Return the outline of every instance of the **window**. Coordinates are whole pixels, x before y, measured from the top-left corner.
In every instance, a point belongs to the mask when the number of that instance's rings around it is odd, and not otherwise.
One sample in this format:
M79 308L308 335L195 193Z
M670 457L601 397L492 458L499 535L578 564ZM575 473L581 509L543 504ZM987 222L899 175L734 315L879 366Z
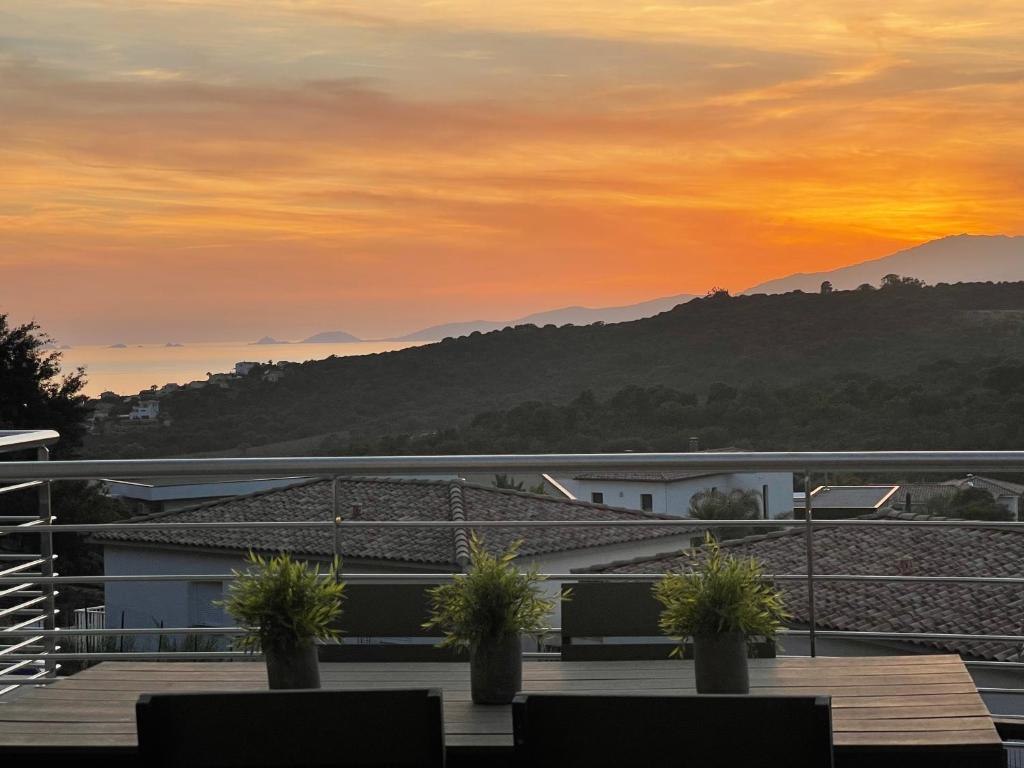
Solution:
M641 494L641 507L643 511L649 512L653 511L653 494Z
M592 503L599 504L604 504L604 494L601 492L592 492L591 497Z

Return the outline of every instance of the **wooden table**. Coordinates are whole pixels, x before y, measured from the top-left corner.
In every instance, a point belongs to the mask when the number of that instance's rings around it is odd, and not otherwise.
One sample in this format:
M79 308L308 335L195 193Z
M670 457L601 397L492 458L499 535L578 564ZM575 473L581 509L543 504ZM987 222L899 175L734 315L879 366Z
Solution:
M751 659L751 693L831 694L837 766L1005 766L1004 752L990 716L960 658L954 655L840 657ZM192 663L106 662L49 686L31 689L0 705L0 755L63 751L74 753L77 767L103 755L93 764L130 763L135 745L134 703L142 692L262 689L267 683L262 663ZM446 740L454 764L465 764L487 752L490 766L508 759L512 744L510 707L476 706L470 702L468 663L351 663L321 665L324 688L443 688ZM561 692L682 694L694 692L693 662L668 660L607 662L529 662L524 665L525 692Z

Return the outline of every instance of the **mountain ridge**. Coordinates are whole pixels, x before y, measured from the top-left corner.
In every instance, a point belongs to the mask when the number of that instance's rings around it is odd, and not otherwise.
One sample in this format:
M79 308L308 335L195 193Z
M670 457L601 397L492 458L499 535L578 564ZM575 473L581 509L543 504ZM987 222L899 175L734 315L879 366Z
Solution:
M435 325L404 335L386 339L390 341L438 341L445 338L456 338L469 335L475 332L487 333L518 325L588 325L598 322L610 323L627 322L652 316L671 309L697 297L691 294L679 294L674 296L662 297L628 305L594 308L577 305L539 312L509 321L490 321L486 320L460 321Z
M851 290L866 282L876 288L885 274L896 274L918 278L930 284L985 281L996 282L1012 282L1024 280L1024 236L996 235L975 235L964 233L932 240L877 258L830 270L808 273L796 273L759 284L743 291L746 295L762 293L784 293L795 290L817 293L823 281L831 282L835 290Z

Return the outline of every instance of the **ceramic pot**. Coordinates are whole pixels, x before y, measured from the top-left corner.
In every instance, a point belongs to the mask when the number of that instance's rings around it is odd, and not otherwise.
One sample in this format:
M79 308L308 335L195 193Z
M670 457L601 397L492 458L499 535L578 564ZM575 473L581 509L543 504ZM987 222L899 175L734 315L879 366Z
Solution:
M730 632L718 634L698 636L694 637L694 655L696 678L697 693L740 694L749 694L749 679L747 657L747 638L743 632Z
M477 704L508 704L522 688L522 651L520 638L517 634L497 639L483 641L471 651L470 664L472 701Z
M316 645L311 641L288 651L274 651L266 648L265 655L270 689L320 689L319 664Z

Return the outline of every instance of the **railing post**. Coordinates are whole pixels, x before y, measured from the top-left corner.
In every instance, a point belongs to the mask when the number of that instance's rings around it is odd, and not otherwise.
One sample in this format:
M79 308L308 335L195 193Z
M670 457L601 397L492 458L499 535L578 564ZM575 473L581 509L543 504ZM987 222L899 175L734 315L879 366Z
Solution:
M816 639L814 581L814 555L813 532L813 508L811 496L811 474L809 470L805 470L804 474L805 486L805 531L808 603L808 612L809 650L811 658L816 656Z
M333 532L333 549L334 563L340 562L341 546L341 530L342 518L340 512L339 481L339 477L335 475L332 479L332 509L334 525ZM335 571L335 583L339 582L341 578L340 568Z
M40 533L40 554L42 561L40 572L43 577L55 576L54 559L53 536L50 530ZM52 581L43 585L44 596L43 629L50 630L56 629L56 611L55 598L57 593L55 585ZM43 525L50 526L53 521L51 497L51 482L48 480L38 486L38 516ZM54 656L57 646L56 636L48 635L43 639L44 654L43 667L47 677L56 676L57 664ZM38 461L48 461L50 457L49 449L45 446L37 448L36 455Z

